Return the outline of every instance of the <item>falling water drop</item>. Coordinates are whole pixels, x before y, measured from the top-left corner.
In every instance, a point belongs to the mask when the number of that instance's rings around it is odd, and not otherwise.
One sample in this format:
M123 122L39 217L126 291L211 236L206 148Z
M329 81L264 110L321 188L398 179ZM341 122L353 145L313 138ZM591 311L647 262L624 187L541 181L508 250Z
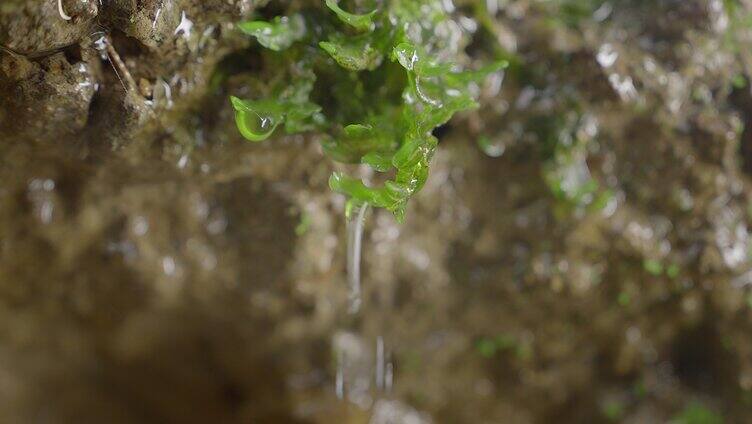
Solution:
M348 296L348 312L355 315L359 310L362 302L361 295L360 264L361 259L362 237L364 220L368 205L364 204L348 218L347 229L347 266Z
M348 209L347 218L347 255L348 315L353 316L359 312L361 304L360 267L363 226L368 205L366 204L354 210ZM346 351L341 339L335 339L336 360L335 393L339 399L344 399L346 392L345 381L353 377L345 375L348 364L347 362L353 360L348 354L346 358Z
M375 375L376 385L377 389L384 390L385 374L384 341L382 336L378 336L376 344L376 368Z
M386 364L385 374L384 381L384 390L386 393L390 393L393 385L394 371L394 367L393 363L391 359L391 355L389 355Z
M335 380L335 391L338 399L344 399L344 353L341 349L337 353L337 368Z
M383 336L378 336L376 342L376 353L375 376L375 380L376 388L384 393L390 394L393 382L393 363L391 359L391 352L386 349Z

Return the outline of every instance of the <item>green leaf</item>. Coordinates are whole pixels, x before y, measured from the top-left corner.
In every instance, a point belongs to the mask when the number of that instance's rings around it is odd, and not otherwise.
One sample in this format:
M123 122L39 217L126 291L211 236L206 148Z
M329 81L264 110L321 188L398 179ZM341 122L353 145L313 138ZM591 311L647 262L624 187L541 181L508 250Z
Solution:
M362 158L370 152L387 152L394 148L395 144L393 135L389 133L385 125L380 125L376 126L359 124L352 124L345 127L339 137L327 139L321 143L326 153L337 161L348 163L355 163L360 162Z
M372 137L374 133L374 129L371 125L356 124L347 125L344 129L344 132L347 137L354 138L360 138L360 139Z
M247 139L255 142L264 140L268 138L282 121L284 117L283 108L278 103L263 100L259 101L251 101L243 100L233 96L231 99L232 104L235 110L235 118L237 127L243 136Z
M356 37L336 37L330 41L326 42L320 42L319 46L325 51L341 66L346 69L354 71L372 70L379 66L383 59L383 55L378 49L373 46L371 37L365 35Z
M321 107L309 101L305 101L297 104L288 102L285 117L285 131L289 134L302 133L300 132L310 131L316 128L316 123L312 121L311 117L316 117L321 110Z
M402 42L393 49L392 57L408 72L408 79L409 85L404 97L409 101L423 103L423 109L416 116L421 131L431 131L434 127L444 124L457 112L477 107L477 103L471 94L470 85L478 82L491 73L499 71L506 66L506 62L500 61L475 71L455 71L449 64L440 64L420 49L409 43Z
M359 201L369 203L376 206L381 206L377 189L367 187L362 181L348 176L342 173L336 172L331 175L329 181L329 185L332 190L345 194Z
M357 30L363 32L373 31L375 27L374 17L378 11L375 10L367 14L360 15L349 13L340 8L336 0L326 0L326 6L337 14L338 18L343 22L351 26Z
M504 70L509 66L509 62L505 60L500 60L484 66L477 70L470 70L452 74L450 76L453 80L453 84L462 83L468 84L472 82L479 83L488 76L494 73Z
M379 172L387 172L392 166L392 155L388 153L379 152L370 152L363 156L361 160L362 163L368 165L375 170Z
M240 99L232 96L231 101L235 111L235 118L238 129L245 138L254 142L266 140L281 123L285 122L285 130L289 133L297 133L312 129L313 125L306 121L320 111L320 107L310 102L304 102L297 104L283 101L263 100L252 101Z
M289 48L294 42L303 38L306 32L304 20L300 15L294 15L290 17L276 17L272 22L260 21L241 22L238 26L243 32L256 38L261 45L269 49L276 51L280 51Z

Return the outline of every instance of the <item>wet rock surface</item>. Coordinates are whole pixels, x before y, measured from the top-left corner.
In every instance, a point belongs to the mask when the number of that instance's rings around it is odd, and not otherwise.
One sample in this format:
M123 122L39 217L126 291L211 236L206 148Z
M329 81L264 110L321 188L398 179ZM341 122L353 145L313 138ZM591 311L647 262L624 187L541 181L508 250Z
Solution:
M282 136L261 144L244 143L236 132L228 96L259 88L276 70L259 60L258 46L235 32L233 23L253 15L267 17L315 5L304 1L63 1L64 21L54 2L12 0L0 6L0 421L9 422L506 422L665 422L694 414L748 423L752 385L750 222L749 139L749 30L741 23L751 6L740 1L732 12L720 1L454 1L469 62L493 52L513 59L504 81L490 80L481 91L482 109L455 118L443 131L430 178L400 226L383 210L369 214L364 241L364 307L358 322L358 349L367 350L383 335L395 369L392 392L363 397L358 405L335 399L332 344L341 332L345 299L343 198L328 191L327 180L334 165L320 153L318 135Z

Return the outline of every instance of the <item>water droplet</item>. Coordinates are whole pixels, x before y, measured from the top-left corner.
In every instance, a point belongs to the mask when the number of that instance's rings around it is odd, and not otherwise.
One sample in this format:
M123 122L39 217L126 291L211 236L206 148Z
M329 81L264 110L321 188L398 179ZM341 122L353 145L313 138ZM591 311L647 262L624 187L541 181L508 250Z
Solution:
M132 226L134 234L138 236L143 236L148 232L149 228L149 222L144 216L138 216L134 218Z
M52 220L55 208L55 199L54 190L56 185L54 180L50 179L33 179L28 186L28 198L34 208L34 212L40 221L44 224L49 224Z
M276 128L279 122L274 116L261 114L254 111L236 111L236 123L242 135L246 138L252 141L261 141L267 139L273 132Z
M165 275L166 275L170 276L174 274L176 270L176 264L173 258L169 256L167 256L162 259L162 267Z
M600 48L596 56L597 61L602 67L607 68L613 66L617 59L619 55L618 53L610 43L604 43Z

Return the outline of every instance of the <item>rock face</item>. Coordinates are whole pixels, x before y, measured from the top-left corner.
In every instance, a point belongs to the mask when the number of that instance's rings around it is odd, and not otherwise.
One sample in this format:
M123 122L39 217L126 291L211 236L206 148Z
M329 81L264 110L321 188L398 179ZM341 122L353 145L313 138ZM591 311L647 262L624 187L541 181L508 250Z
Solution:
M394 385L387 399L363 398L358 406L335 399L331 341L342 332L345 295L343 198L329 192L326 181L334 165L320 153L317 135L279 137L261 144L246 144L236 132L228 96L269 81L275 69L259 59L258 46L237 33L233 24L255 13L265 18L322 5L313 1L256 2L248 0L61 1L66 21L54 2L9 0L0 9L0 422L506 422L663 422L694 417L749 423L752 391L752 266L749 255L750 197L750 31L744 24L750 4L715 0L605 1L454 1L454 9L469 62L493 53L513 62L503 81L494 78L480 88L482 109L459 117L444 129L429 181L399 226L387 212L376 211L368 218L364 247L364 309L356 323L358 346L368 348L382 335L394 364Z

